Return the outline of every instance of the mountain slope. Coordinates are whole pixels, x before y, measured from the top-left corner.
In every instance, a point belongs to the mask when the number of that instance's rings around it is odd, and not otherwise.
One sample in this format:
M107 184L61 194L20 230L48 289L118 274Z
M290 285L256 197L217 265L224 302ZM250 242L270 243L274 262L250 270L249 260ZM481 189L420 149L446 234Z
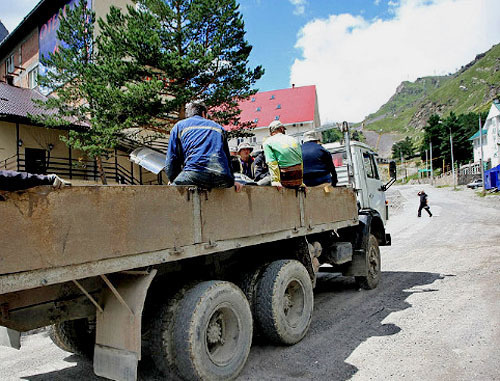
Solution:
M500 44L496 44L487 52L476 56L475 60L460 69L457 73L446 76L435 76L419 78L414 82L405 81L397 89L395 94L376 112L368 116L364 122L364 128L368 130L386 132L398 132L414 136L419 134L421 130L425 125L429 116L435 113L442 115L447 115L452 111L456 113L464 113L474 111L483 111L489 108L492 100L500 95Z

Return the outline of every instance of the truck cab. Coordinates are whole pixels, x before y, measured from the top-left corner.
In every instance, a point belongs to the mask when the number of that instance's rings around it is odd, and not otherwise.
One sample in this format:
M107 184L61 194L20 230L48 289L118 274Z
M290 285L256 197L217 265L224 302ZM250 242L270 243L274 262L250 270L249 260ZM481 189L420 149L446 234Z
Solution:
M380 245L390 244L390 237L385 234L385 226L388 219L388 206L386 202L385 192L388 187L384 183L381 177L376 158L377 154L366 144L356 141L350 141L352 163L349 164L348 154L346 150L346 146L337 142L324 144L324 146L331 154L336 168L338 180L338 186L348 186L353 187L357 194L358 206L360 215L370 215L372 219L373 231L379 231L378 237Z

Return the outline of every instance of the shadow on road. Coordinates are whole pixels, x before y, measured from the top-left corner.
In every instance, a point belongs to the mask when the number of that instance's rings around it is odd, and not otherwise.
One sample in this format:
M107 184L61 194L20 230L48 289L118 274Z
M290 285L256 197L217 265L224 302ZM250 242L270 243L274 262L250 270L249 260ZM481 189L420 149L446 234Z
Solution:
M352 278L336 277L329 274L320 274L315 291L315 305L313 319L307 336L299 343L292 347L279 347L258 344L253 346L250 356L241 378L243 380L265 379L270 380L310 379L323 380L347 380L357 372L357 368L345 361L357 347L371 337L393 335L399 333L401 328L393 324L381 324L390 313L412 308L406 300L412 293L433 292L435 288L425 287L442 278L442 274L419 272L383 272L381 282L376 290L359 291Z
M393 335L402 330L395 324L381 324L390 313L412 308L406 299L414 293L436 292L437 288L423 287L445 277L439 274L422 272L383 272L381 283L377 289L368 291L359 291L352 278L335 277L329 274L320 274L315 292L315 309L310 329L306 337L298 344L288 347L254 343L247 363L240 380L270 380L311 379L322 380L326 379L347 380L355 374L358 369L346 361L353 351L362 343L371 337ZM76 366L56 371L22 378L31 381L66 381L78 379L91 380L104 380L93 375L92 363L77 356L68 356L65 361L76 362ZM140 365L140 380L154 380L159 378L150 375L149 366Z

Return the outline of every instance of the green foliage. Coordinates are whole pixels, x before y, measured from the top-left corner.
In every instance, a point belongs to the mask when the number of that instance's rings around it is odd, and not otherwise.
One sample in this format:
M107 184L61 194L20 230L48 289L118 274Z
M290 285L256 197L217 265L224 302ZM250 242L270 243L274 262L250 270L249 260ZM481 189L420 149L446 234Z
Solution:
M392 149L392 157L396 159L398 159L402 156L406 159L413 157L415 152L414 148L413 143L410 137L407 136L405 139L393 144Z
M107 56L112 52L131 65L141 66L146 73L150 67L153 72L141 78L143 83L150 81L159 82L158 94L162 97L162 104L159 111L161 127L166 130L185 115L185 105L191 101L202 99L210 110L211 118L223 125L230 125L240 129L255 127L253 122L240 122L238 102L256 93L252 86L265 72L260 65L253 69L248 68L248 58L252 48L245 39L244 23L236 0L139 0L137 9L129 6L126 14L113 6L106 22L99 22L102 32L98 43Z
M322 132L322 142L325 143L330 143L340 141L343 139L343 135L341 131L340 130L336 128L331 128L333 129L327 130Z
M40 78L40 85L57 93L41 106L52 111L45 116L31 117L37 122L50 126L74 126L65 142L72 147L86 152L89 157L104 156L117 145L120 134L139 129L147 129L162 133L168 132L175 122L184 117L186 104L193 100L203 99L212 111L212 117L221 124L249 128L252 123L240 123L238 101L256 93L251 87L263 74L262 66L251 69L247 68L249 55L252 48L245 39L244 23L235 0L139 0L137 8L129 6L126 13L113 6L105 20L98 20L99 36L95 39L95 15L82 0L79 5L68 11L64 19L61 14L58 37L64 44L58 51L41 61L44 65L53 68L46 76Z
M453 142L453 152L455 162L463 163L473 159L473 150L471 141L469 139L475 132L479 131L479 125L478 123L480 115L484 124L487 113L478 114L474 113L470 113L457 115L451 111L449 116L443 119L435 114L430 117L427 124L424 129L424 137L423 142L420 148L422 159L425 159L425 150L429 150L430 146L429 142L432 142L433 158L438 159L434 166L442 166L444 160L445 164L451 164L451 147L450 134Z
M367 116L364 128L379 132L401 132L412 135L419 134L419 130L414 128L418 125L422 125L421 121L427 119L430 114L437 112L441 115L446 115L450 112L457 114L462 114L483 112L488 110L492 100L500 95L500 70L498 70L498 61L500 57L500 44L497 44L484 54L478 56L476 60L463 67L456 74L444 76L431 76L418 79L414 82L403 82L392 97L377 112Z
M355 140L356 141L362 142L366 142L366 139L362 131L354 130L351 133L351 139Z

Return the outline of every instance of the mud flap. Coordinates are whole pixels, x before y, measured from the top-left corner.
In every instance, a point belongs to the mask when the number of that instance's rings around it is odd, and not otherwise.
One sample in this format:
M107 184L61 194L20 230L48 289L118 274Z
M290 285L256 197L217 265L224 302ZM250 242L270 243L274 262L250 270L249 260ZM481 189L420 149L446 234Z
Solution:
M119 279L114 281L112 285L103 292L103 312L97 312L96 327L96 340L94 356L94 371L96 375L119 381L135 381L137 377L137 368L138 362L141 358L141 327L142 313L148 289L157 271L153 270L149 272L139 272L135 274L128 274L120 275Z
M366 276L368 273L368 267L366 254L366 250L354 250L353 252L352 261L347 270L342 274L345 276Z
M3 346L10 347L16 349L20 349L21 345L20 340L21 334L19 331L13 330L9 328L4 327L0 327L0 345Z

